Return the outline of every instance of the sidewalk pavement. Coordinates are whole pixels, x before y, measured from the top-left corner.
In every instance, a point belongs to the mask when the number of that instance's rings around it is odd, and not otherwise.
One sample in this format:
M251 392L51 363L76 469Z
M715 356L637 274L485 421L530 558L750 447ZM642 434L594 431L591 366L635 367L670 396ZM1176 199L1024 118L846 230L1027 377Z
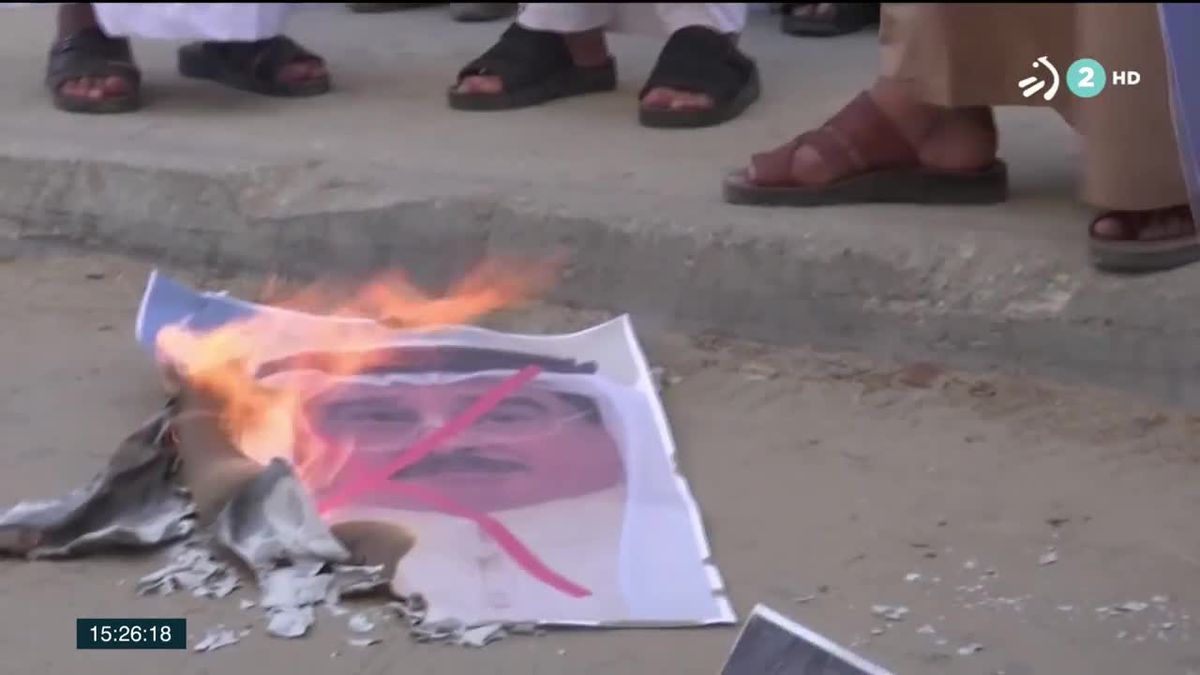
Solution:
M475 114L448 111L443 94L458 68L492 42L502 25L453 25L442 7L363 17L331 5L299 16L294 35L330 59L337 91L319 100L281 101L253 97L175 76L172 44L139 42L134 46L147 81L148 110L129 116L83 117L54 112L40 84L53 17L50 7L4 10L0 36L0 231L16 237L60 237L181 262L284 272L304 276L399 264L430 283L444 280L486 251L544 252L565 245L575 256L552 299L569 304L634 312L642 320L692 332L711 331L767 341L857 350L908 359L937 359L965 367L1016 366L1055 376L1115 385L1177 401L1200 401L1195 348L1200 267L1139 279L1100 277L1087 266L1084 236L1090 212L1072 200L1076 145L1068 128L1048 110L1008 110L1001 112L1002 152L1012 167L1013 199L1005 205L973 208L858 207L770 211L722 204L719 187L722 172L828 116L870 80L877 60L870 33L826 41L781 36L760 14L743 42L763 67L765 99L740 120L718 129L683 131L647 130L636 125L635 96L659 46L655 40L626 37L613 40L622 78L620 91L518 112Z

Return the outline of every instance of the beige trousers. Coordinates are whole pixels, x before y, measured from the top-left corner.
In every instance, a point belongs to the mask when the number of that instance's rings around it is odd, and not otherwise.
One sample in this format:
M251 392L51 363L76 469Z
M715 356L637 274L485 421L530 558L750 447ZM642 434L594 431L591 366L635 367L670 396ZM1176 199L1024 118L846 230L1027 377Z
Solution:
M881 29L882 75L908 81L922 100L939 105L1041 105L1055 108L1081 135L1084 142L1081 197L1088 203L1104 209L1145 210L1187 203L1188 199L1170 111L1168 73L1156 5L1152 4L884 4ZM1084 57L1097 60L1111 74L1113 70L1137 70L1142 81L1135 86L1107 86L1095 98L1078 98L1066 88L1066 70L1073 61ZM1047 76L1047 68L1032 66L1039 57L1045 57L1055 66L1062 80L1057 94L1048 103L1043 97L1049 87L1025 99L1018 83L1034 75Z

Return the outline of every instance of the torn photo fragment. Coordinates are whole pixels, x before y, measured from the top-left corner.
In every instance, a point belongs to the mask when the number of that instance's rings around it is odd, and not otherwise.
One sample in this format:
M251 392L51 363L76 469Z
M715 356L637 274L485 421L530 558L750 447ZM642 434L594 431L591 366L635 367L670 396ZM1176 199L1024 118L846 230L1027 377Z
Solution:
M786 617L765 605L759 604L752 611L735 642L720 675L760 675L764 673L802 673L816 675L892 675L892 673Z
M183 483L191 489L201 523L224 516L229 526L217 528L222 542L255 570L270 569L277 552L345 565L380 566L394 596L423 598L421 618L430 625L540 624L681 626L731 623L736 620L711 557L697 505L676 464L674 444L647 363L626 316L569 336L526 336L460 326L400 331L366 319L318 315L243 302L219 293L198 292L156 273L151 276L138 316L136 338L181 383L178 446ZM195 377L197 362L214 365L212 346L236 347L235 372L219 372L220 379ZM249 513L233 497L252 493Z

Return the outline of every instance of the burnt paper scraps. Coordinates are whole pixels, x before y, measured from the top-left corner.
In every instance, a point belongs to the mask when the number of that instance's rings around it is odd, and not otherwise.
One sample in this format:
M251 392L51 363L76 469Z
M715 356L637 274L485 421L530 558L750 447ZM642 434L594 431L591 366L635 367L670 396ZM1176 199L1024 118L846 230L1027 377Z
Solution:
M239 566L249 570L260 588L261 598L256 604L265 612L267 634L277 637L294 638L305 635L316 621L315 608L324 605L335 609L344 596L376 591L387 585L380 566L349 565L350 555L319 518L311 499L299 484L289 465L281 461L271 463L229 500L211 528L211 542L194 539L183 544L167 566L141 579L138 592L166 594L186 590L197 596L224 597L239 585L235 566L219 559L217 552L232 554Z
M165 595L182 591L190 592L197 597L225 598L240 586L240 582L235 571L214 555L211 549L194 540L185 542L176 549L169 563L161 568L142 577L135 588L140 595Z
M216 539L257 572L271 569L282 563L295 564L308 561L345 562L351 555L334 536L319 516L315 505L286 462L276 459L269 464L228 503L216 520Z
M215 540L253 571L261 591L260 605L268 615L267 633L277 637L292 638L304 635L315 621L314 607L323 604L336 608L343 596L378 590L386 584L381 565L373 567L346 565L352 555L335 537L319 516L311 498L295 476L290 465L282 460L274 460L225 505L215 523Z
M182 416L177 399L123 442L105 469L87 485L57 500L21 502L0 516L0 551L32 558L73 557L111 548L147 548L178 541L165 566L142 577L135 587L140 595L164 595L186 591L197 597L226 598L241 585L238 566L251 570L262 592L259 604L266 613L268 633L282 638L305 635L315 620L314 607L324 604L334 608L343 597L373 592L387 586L382 566L348 564L352 555L318 517L315 505L286 462L275 461L238 486L208 529L199 529L191 492L182 486L174 425ZM209 635L196 650L207 651L233 644L224 633Z
M173 480L176 467L176 452L168 427L176 403L172 402L122 443L105 469L88 484L59 499L21 502L0 515L0 551L32 558L71 557L113 547L147 547L178 540L190 535L195 529L194 508L188 493Z

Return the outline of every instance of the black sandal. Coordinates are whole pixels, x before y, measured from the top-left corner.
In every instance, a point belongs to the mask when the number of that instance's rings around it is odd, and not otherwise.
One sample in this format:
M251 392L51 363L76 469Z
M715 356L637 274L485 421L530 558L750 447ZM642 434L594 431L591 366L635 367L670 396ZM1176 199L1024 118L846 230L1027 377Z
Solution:
M451 108L468 111L493 111L515 109L537 105L561 98L591 93L610 91L616 88L616 71L613 59L600 66L578 66L573 61L562 34L548 31L534 31L513 23L503 34L496 44L460 71L456 85L448 91L448 102ZM497 94L463 93L456 90L466 76L498 76L504 88Z
M1103 271L1121 273L1145 273L1163 271L1200 261L1200 238L1197 234L1191 210L1186 204L1175 207L1145 211L1109 211L1095 218L1089 227L1089 243L1094 266ZM1156 221L1193 222L1191 232L1153 238L1143 238L1144 231ZM1118 238L1108 238L1097 236L1096 224L1103 218L1116 218L1121 224L1123 237Z
M880 3L833 3L830 11L821 14L815 11L815 3L783 3L781 23L781 30L787 34L806 37L832 37L853 33L878 23L880 18ZM806 6L814 7L814 11L801 15L795 13L795 9Z
M518 3L450 3L450 12L454 21L464 23L488 22L510 17L518 11Z
M641 101L651 89L662 87L706 94L713 100L713 107L700 110L676 110L639 107L639 120L643 126L659 128L692 128L716 125L737 117L760 96L760 83L756 62L743 54L729 38L707 27L691 26L676 31L668 40L639 96Z
M302 61L325 62L321 58L285 36L276 37L252 42L196 42L181 47L178 52L178 71L185 77L210 80L241 90L275 97L308 97L326 93L332 88L329 76L294 82L278 81L279 72L287 65Z
M56 108L70 112L97 114L130 112L140 108L140 72L134 63L128 40L110 37L94 26L81 31L54 43L50 49L45 80ZM119 77L129 85L129 92L123 95L92 99L64 94L61 87L68 82L84 78L103 78Z

